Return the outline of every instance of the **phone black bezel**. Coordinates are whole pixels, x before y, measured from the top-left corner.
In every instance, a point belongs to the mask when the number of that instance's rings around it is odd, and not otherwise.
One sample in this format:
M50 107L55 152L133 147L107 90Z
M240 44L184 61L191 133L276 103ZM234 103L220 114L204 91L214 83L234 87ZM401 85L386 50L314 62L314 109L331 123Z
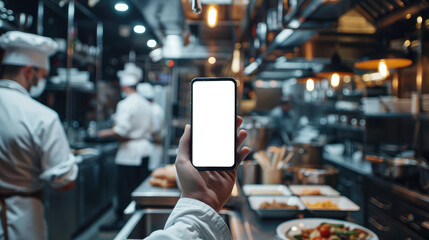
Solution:
M237 82L234 78L228 77L197 77L192 80L190 84L191 85L190 89L191 99L190 103L191 107L191 127L190 150L190 159L192 164L197 170L202 171L219 171L232 170L236 168L237 160L237 154L236 150L235 150L234 159L234 164L230 167L198 167L193 164L192 157L193 151L192 153L193 129L193 93L193 85L195 82L202 81L232 81L234 84L234 96L235 94L234 101L234 113L235 111L234 118L234 127L233 131L234 135L234 145L235 145L234 149L236 149L237 149L237 141L236 136L237 132L236 128L237 124Z

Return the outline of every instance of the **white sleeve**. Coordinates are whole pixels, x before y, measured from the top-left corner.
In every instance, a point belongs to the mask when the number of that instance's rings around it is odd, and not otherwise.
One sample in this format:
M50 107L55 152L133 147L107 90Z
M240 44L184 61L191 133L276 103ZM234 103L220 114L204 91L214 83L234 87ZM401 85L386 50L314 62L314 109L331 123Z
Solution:
M130 133L132 130L132 126L130 125L131 111L130 106L124 102L119 102L115 113L115 125L113 129L113 131L117 134L122 137L128 137Z
M173 211L170 215L164 228L164 230L160 230L153 232L149 237L145 238L149 240L162 239L169 240L178 239L183 239L226 240L232 239L231 234L226 224L216 211L214 209L200 201L188 198L180 198Z
M42 173L39 177L49 183L54 188L62 187L73 181L77 178L78 169L74 155L70 153L69 143L68 142L63 128L57 116L45 125L39 132L40 146L40 153Z

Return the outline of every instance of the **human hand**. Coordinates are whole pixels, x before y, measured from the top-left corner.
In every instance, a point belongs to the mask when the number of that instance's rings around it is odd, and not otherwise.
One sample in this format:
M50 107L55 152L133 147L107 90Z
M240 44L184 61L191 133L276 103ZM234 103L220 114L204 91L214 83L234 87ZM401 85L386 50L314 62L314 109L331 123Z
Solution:
M114 134L111 132L114 132L110 129L103 129L105 130L100 130L98 133L98 137L101 138L105 138L110 137Z
M192 164L190 160L190 146L189 148L191 134L190 133L190 125L186 125L184 133L180 140L178 154L175 163L179 180L182 188L182 197L195 199L205 203L213 208L217 212L222 208L230 196L234 185L237 173L237 169L243 159L249 154L250 150L248 147L244 147L239 151L238 151L247 136L247 132L244 130L240 130L237 136L237 163L235 169L230 171L198 171ZM238 116L237 119L237 128L239 128L243 122L242 118Z

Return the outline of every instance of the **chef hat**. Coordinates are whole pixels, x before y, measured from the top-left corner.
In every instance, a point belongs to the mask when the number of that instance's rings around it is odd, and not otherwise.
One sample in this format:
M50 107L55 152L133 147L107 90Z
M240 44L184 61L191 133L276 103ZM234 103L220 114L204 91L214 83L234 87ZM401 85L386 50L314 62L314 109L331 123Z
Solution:
M49 61L48 57L52 55L56 52L57 48L57 43L50 38L28 33L17 31L10 31L0 36L0 46L5 49L5 52L2 64L18 66L23 66L30 65L35 67L44 69L49 70Z
M138 84L137 88L137 92L140 94L144 97L148 99L153 99L154 97L154 89L152 85L148 83L140 83L142 84Z
M125 86L135 86L139 82L142 77L143 73L143 71L133 63L126 63L124 69L125 70L118 71L118 74L117 74L120 80L120 85Z

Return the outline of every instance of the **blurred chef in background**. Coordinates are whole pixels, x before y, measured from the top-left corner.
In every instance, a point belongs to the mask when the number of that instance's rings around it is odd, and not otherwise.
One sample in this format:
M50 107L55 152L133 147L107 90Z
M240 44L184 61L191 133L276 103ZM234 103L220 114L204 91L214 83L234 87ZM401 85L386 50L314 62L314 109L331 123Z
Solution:
M143 74L142 70L133 63L126 63L124 70L117 73L120 80L121 92L124 98L118 103L114 118L114 125L113 129L101 130L98 137L111 137L115 136L119 137L120 144L115 161L118 167L118 182L117 189L118 203L116 211L117 219L113 224L102 226L101 230L120 230L125 223L123 216L123 211L131 201L131 193L149 174L148 166L149 158L152 148L150 141L152 125L152 120L151 105L147 100L137 93L137 85Z
M150 102L152 111L152 132L151 136L153 149L150 156L149 165L149 170L152 171L155 169L160 167L162 163L163 145L164 132L165 116L164 111L160 105L154 101L154 97L155 93L154 87L149 83L140 83L137 87L137 91Z
M0 97L0 198L1 219L0 239L47 239L47 229L44 217L44 212L42 196L42 187L45 180L55 189L68 190L72 188L78 173L78 169L74 156L70 153L69 144L57 113L31 98L29 94L40 95L43 90L44 78L48 75L49 67L49 61L48 57L56 52L57 45L52 39L32 34L15 31L5 33L0 38L0 46L6 50L1 66Z
M280 146L285 144L289 146L292 142L297 125L297 116L293 109L293 96L282 96L277 107L273 108L270 113L271 123L272 127L278 131L274 131L270 139L270 145Z

